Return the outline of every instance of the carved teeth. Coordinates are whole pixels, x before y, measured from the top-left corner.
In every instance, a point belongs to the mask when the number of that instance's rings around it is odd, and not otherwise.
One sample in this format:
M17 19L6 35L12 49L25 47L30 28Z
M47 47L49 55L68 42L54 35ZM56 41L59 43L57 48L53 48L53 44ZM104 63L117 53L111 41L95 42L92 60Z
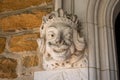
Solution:
M65 52L67 50L65 49L60 49L58 50L54 50L55 52L60 53Z

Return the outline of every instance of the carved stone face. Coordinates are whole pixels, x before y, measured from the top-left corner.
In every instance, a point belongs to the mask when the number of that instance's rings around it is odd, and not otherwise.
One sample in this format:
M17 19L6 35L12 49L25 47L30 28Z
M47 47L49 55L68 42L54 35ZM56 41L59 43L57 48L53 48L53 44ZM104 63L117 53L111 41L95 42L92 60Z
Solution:
M53 25L49 26L46 30L46 52L51 55L52 58L56 60L57 60L61 61L60 60L64 61L65 60L71 56L71 52L70 47L72 46L73 40L72 41L73 37L73 31L71 27L65 24L61 23L54 23Z
M56 10L58 11L54 11L47 15L43 17L43 20L40 29L40 38L38 39L37 40L40 53L42 53L43 57L43 68L46 70L59 69L64 68L81 67L85 65L86 66L87 64L83 62L86 62L87 56L85 45L85 41L83 35L81 35L81 27L78 19L76 15L72 15L68 14L61 9Z

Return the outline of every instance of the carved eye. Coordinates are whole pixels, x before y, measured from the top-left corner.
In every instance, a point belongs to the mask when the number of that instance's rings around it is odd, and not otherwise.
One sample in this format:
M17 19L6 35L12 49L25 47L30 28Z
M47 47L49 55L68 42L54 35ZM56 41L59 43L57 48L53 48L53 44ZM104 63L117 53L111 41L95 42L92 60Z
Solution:
M55 33L51 32L49 32L47 36L48 39L54 39L55 37Z
M55 35L53 34L48 35L52 38L54 38Z

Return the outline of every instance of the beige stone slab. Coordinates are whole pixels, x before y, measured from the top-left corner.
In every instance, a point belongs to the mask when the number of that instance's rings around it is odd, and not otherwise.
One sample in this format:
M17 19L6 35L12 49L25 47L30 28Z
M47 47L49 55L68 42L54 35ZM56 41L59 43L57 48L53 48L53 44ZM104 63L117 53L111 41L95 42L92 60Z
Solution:
M81 68L77 69L63 69L59 70L47 71L43 71L35 72L34 75L34 80L88 80L88 68Z

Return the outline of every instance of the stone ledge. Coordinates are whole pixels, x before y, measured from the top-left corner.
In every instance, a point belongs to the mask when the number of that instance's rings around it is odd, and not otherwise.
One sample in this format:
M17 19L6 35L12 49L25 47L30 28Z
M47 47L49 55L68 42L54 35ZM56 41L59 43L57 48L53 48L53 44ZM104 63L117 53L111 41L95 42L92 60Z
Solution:
M77 68L75 69L63 69L48 71L43 71L35 72L34 75L34 80L88 80L88 68Z

